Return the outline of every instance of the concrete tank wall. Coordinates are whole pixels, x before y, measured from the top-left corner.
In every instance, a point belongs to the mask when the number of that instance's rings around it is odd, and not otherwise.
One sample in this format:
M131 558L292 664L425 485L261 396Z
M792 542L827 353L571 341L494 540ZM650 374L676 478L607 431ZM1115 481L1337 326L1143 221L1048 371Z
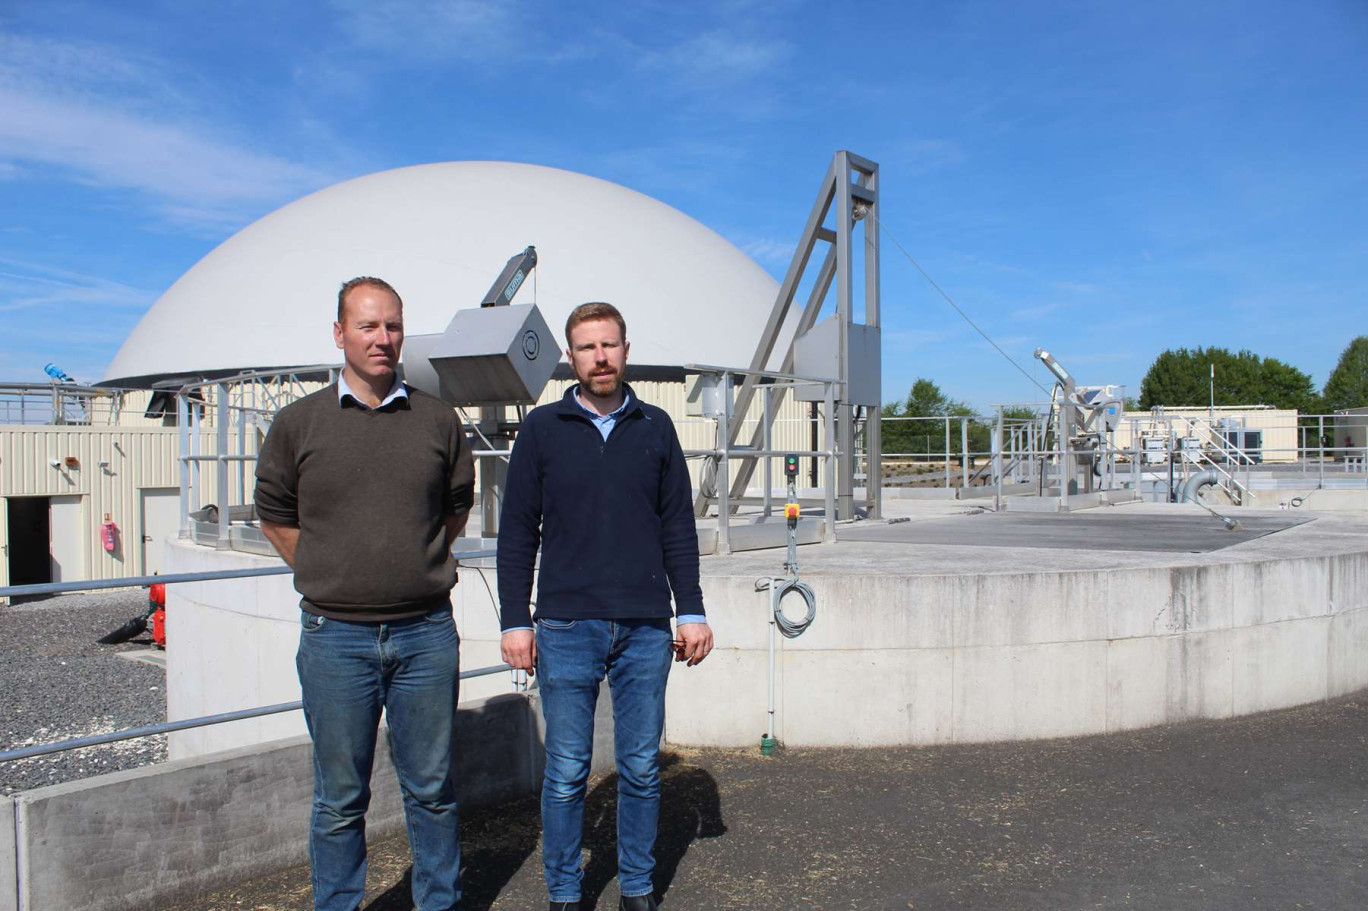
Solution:
M312 789L312 752L305 736L30 790L0 800L0 911L45 911L50 908L119 911L160 907L215 888L305 862ZM540 712L533 698L512 695L465 703L458 714L457 783L463 810L494 805L537 793L543 764ZM403 830L402 801L388 753L388 738L379 737L367 831L373 839Z
M300 621L299 598L290 574L167 585L167 683L168 721L296 701L301 698L295 663ZM493 608L494 570L463 566L452 600L461 637L461 669L466 670L500 664L499 625ZM291 712L169 734L169 756L174 760L307 733L301 712ZM174 538L165 543L168 574L282 566L280 559L233 551L220 551ZM507 672L461 682L461 703L514 691ZM481 570L488 576L489 588L480 581Z
M778 641L776 736L792 746L864 746L992 741L1097 734L1194 719L1231 717L1331 698L1368 686L1368 553L1204 565L942 575L804 575L818 597L819 618L802 638ZM695 745L744 746L756 744L766 723L768 593L755 593L753 578L704 576L705 597L719 648L703 667L676 673L668 692L668 740Z
M1192 719L1228 717L1322 700L1368 687L1368 554L1361 522L1323 520L1212 555L1081 555L1063 551L1035 551L1016 562L1030 571L988 572L984 558L961 547L955 565L922 556L921 568L902 569L899 560L851 543L803 551L804 578L818 594L819 619L804 636L777 642L777 735L792 746L923 744L1024 739L1104 733ZM252 580L169 586L168 688L172 719L298 699L293 659L298 633L297 598L286 575ZM775 551L751 555L703 559L703 588L718 646L705 665L690 669L676 664L668 693L667 740L679 744L746 746L755 744L766 726L769 593L755 591L756 566L779 568ZM464 568L454 598L465 669L499 663L494 569ZM294 714L172 736L172 756L190 755L302 732L302 718ZM277 560L171 542L173 571L279 564ZM508 674L467 682L462 693L473 698L511 690Z

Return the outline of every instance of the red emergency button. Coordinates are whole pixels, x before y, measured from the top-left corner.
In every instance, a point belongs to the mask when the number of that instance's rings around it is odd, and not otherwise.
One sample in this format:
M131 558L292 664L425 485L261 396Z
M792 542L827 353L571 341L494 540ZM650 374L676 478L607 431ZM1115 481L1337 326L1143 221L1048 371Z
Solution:
M798 503L787 503L784 507L784 514L786 519L795 519L799 518L800 512L800 507Z

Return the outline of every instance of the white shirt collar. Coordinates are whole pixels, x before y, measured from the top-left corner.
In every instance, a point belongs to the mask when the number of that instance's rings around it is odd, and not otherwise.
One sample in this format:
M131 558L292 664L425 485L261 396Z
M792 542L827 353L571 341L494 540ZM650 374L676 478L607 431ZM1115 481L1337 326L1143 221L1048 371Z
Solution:
M384 397L375 410L386 407L397 399L408 397L408 390L396 374L394 384L388 394ZM352 398L358 405L369 408L353 391L347 383L343 373L339 372L337 382L339 403L343 403L347 397Z

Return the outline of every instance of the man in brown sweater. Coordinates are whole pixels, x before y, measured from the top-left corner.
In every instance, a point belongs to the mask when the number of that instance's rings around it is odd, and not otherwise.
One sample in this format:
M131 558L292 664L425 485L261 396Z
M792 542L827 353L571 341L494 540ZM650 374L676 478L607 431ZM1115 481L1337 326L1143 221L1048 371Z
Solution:
M458 909L460 856L452 749L458 685L458 640L449 600L457 569L449 547L463 528L473 499L474 470L470 447L451 407L403 384L396 373L403 339L402 301L392 287L380 279L364 277L346 282L339 293L334 338L346 361L337 384L292 403L277 414L258 460L255 501L263 531L295 573L295 586L301 595L301 630L297 661L307 724L314 743L315 788L309 839L315 910L356 911L363 897L366 865L365 817L379 718L385 711L392 758L402 792L413 857L412 893L418 911Z

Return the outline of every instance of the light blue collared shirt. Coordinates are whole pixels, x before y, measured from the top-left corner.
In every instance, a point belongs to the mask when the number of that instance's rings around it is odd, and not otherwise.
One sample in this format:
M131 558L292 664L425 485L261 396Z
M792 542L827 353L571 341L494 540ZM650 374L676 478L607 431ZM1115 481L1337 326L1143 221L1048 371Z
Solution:
M574 399L576 403L589 418L600 432L603 440L607 440L618 420L625 412L631 402L630 394L624 392L624 400L620 407L607 415L601 415L584 404L580 398L578 388L575 389Z
M630 395L624 391L624 400L621 406L607 415L601 415L589 408L580 400L578 387L574 394L574 400L599 431L604 441L608 439L619 418L623 415L631 402ZM681 615L676 618L676 626L694 623L707 624L706 616L702 615ZM532 627L515 627L504 631L505 633L517 630L530 630Z
M375 409L370 409L354 392L347 383L343 374L339 372L337 381L339 404L344 403L347 398L351 398L356 405L366 410L380 410L400 398L408 399L408 391L403 382L396 376L392 388Z

